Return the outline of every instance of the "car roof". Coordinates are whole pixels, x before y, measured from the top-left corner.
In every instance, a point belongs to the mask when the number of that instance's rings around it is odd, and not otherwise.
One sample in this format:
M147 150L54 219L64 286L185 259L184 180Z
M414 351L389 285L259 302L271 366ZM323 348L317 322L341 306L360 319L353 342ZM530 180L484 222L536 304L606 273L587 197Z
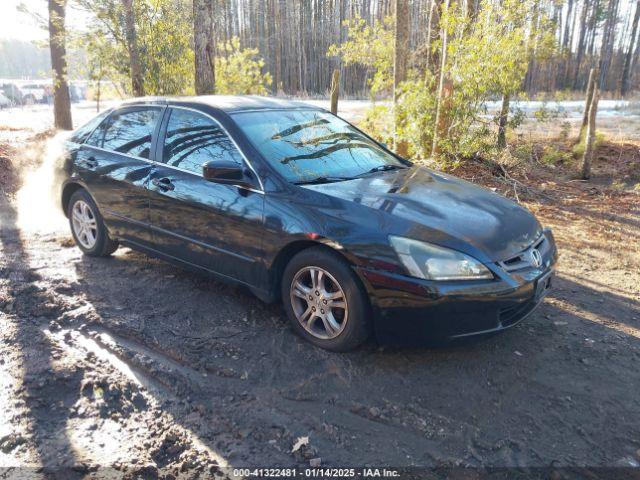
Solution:
M200 106L211 108L228 113L244 111L267 110L279 110L310 109L323 110L319 107L302 102L271 97L255 96L208 95L206 96L172 97L147 97L134 99L123 102L121 106L147 105L151 104L160 105L171 105L188 107L192 108Z

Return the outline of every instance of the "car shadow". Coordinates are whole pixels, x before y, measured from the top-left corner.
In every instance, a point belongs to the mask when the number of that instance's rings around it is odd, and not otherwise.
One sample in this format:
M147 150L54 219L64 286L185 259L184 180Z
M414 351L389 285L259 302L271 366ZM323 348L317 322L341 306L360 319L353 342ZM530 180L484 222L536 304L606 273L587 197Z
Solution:
M22 377L14 387L21 392L24 399L28 426L28 435L32 437L37 457L35 461L37 470L52 478L83 478L85 474L75 450L67 434L67 424L71 416L71 408L79 398L83 376L83 368L68 368L58 364L59 354L53 348L46 334L48 320L56 318L61 314L61 308L47 292L38 286L40 277L27 261L28 256L17 225L17 213L12 203L0 191L0 244L3 262L2 266L10 281L5 306L9 321L15 325L15 334L13 340L19 351L22 368Z
M13 437L2 436L2 453L15 453L21 464L15 473L13 466L3 469L11 476L69 480L85 478L158 478L170 457L186 470L191 467L178 457L183 453L180 444L167 440L171 434L183 442L183 436L177 437L174 429L159 432L161 443L148 451L150 457L158 466L139 462L133 450L129 454L132 464L122 464L120 440L129 441L127 421L140 422L140 413L149 404L130 393L132 383L109 376L119 369L113 365L96 368L96 363L106 361L86 346L94 342L85 335L76 319L82 319L85 304L72 285L38 272L44 271L42 263L34 261L33 253L54 243L46 241L31 245L24 242L15 205L0 192L0 277L3 289L0 299L1 315L6 341L18 355L12 356L13 374L18 374L15 383L7 386L14 404L5 406L12 411ZM190 411L174 417L172 408L165 417L173 417L177 425L190 433L189 440L199 452L209 448L209 462L196 464L192 473L200 478L212 478L220 473L215 465L229 464L210 447L210 443L194 434L194 421L185 418ZM141 423L130 431L140 434L139 442L148 441L149 433ZM116 452L113 457L101 458L100 451ZM156 405L166 405L167 398L155 398ZM158 392L147 387L147 395L153 398ZM87 342L77 341L82 336ZM119 419L126 425L117 425Z

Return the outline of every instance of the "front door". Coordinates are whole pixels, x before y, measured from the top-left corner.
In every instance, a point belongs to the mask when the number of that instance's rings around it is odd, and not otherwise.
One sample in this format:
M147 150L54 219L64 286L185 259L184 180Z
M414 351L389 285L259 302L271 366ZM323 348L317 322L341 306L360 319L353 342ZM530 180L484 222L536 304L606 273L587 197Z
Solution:
M162 165L156 165L152 171L148 185L150 193L150 222L156 249L172 257L248 284L254 284L262 254L262 243L264 195L257 184L255 190L209 182L202 177L202 165L208 161L218 159L233 160L244 166L244 158L224 129L212 118L196 111L172 107L167 113L166 134L162 151Z

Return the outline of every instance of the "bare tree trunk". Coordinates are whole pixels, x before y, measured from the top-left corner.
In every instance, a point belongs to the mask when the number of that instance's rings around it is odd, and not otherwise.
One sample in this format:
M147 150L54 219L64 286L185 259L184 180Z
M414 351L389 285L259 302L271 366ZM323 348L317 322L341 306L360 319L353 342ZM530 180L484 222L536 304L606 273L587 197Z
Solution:
M215 40L213 28L213 0L193 0L194 43L195 63L195 90L197 95L215 94Z
M504 94L503 97L501 110L499 118L498 129L497 144L498 148L502 149L506 147L506 132L508 117L510 101L510 94Z
M440 154L439 144L440 138L444 131L446 123L446 114L444 111L445 86L449 83L446 78L446 70L448 37L447 28L442 28L440 33L442 44L440 59L440 65L439 80L436 98L436 112L431 154L432 156ZM449 0L445 0L443 11L448 11L449 7Z
M588 123L588 119L589 111L597 81L598 76L595 69L591 68L587 85L587 89L585 101L585 105L580 133L581 135Z
M285 68L287 64L287 59L288 51L283 50L284 39L284 35L290 31L288 25L285 26L283 19L287 9L286 2L279 0L276 6L277 10L275 26L276 36L274 40L276 49L275 50L275 54L276 72L278 73L279 83L278 87L275 92L278 94L284 94L285 87L289 91L290 79L286 72Z
M589 41L587 47L587 51L589 56L593 56L595 51L596 42L595 41L599 15L598 14L600 10L600 0L595 0L592 7L589 22L589 30L590 34Z
M577 89L578 80L580 69L581 64L584 53L585 47L586 34L588 26L586 25L588 9L589 3L585 1L582 7L581 15L580 20L580 31L578 43L576 53L576 58L573 79L572 85L573 89Z
M122 0L125 16L125 32L129 56L130 71L133 95L137 97L144 96L144 83L138 50L133 0Z
M604 90L607 76L612 61L615 38L615 33L618 20L618 12L619 0L609 0L609 5L607 11L607 15L604 28L600 54L598 87Z
M574 8L575 0L568 0L567 14L565 19L564 30L562 37L562 52L564 53L564 57L561 61L562 67L558 72L558 76L556 80L556 85L559 85L561 89L567 88L568 73L571 57L571 49L572 31Z
M70 98L67 76L66 45L66 38L65 21L67 0L48 0L49 20L49 32L51 61L53 70L54 121L55 128L66 130L73 130L71 111Z
M596 119L599 97L599 91L597 86L595 86L593 95L589 110L588 121L585 139L585 147L582 161L581 172L581 178L585 180L590 178L591 164L593 159L596 130Z
M624 96L630 90L631 71L633 56L638 24L640 17L640 0L638 0L636 4L636 8L633 20L629 46L625 56L624 64L620 84L620 96Z
M340 73L339 69L334 69L332 77L331 90L331 108L330 106L331 112L335 115L337 115L338 107L339 88L340 78Z
M574 39L576 28L576 24L579 20L578 11L578 2L575 0L575 5L572 11L572 17L567 19L570 23L569 37L567 47L567 56L565 60L565 66L563 82L563 88L566 89L571 88L573 81L572 72L573 66L572 62L573 60L572 47L574 43Z
M530 95L533 89L534 68L536 65L535 58L538 45L538 34L530 33L527 40L527 49L526 49L528 58L527 67L523 83L523 88ZM537 29L539 20L539 14L538 3L534 1L531 17L528 22L530 26L530 31L534 33Z
M432 0L431 3L429 13L427 31L427 56L426 63L427 67L431 67L435 73L439 64L439 55L435 52L432 51L432 45L439 35L440 27L440 20L442 0Z
M564 31L562 34L562 48L565 50L569 49L570 45L569 44L569 37L571 22L572 15L574 6L574 0L568 0L567 15L564 24Z
M309 33L305 30L306 24L304 4L300 3L299 7L300 11L299 22L299 35L300 55L299 64L300 68L299 72L300 78L300 86L301 92L307 93L307 45L308 41L305 33Z
M633 78L634 73L637 67L636 66L638 59L640 59L640 41L637 41L636 44L635 52L633 55L631 63L630 72L630 78Z
M407 66L409 54L409 6L407 0L395 0L395 21L394 44L394 77L393 84L394 106L394 140L396 152L400 155L407 155L407 147L406 142L399 142L397 138L397 133L399 129L399 116L397 112L397 104L400 93L400 84L407 80Z

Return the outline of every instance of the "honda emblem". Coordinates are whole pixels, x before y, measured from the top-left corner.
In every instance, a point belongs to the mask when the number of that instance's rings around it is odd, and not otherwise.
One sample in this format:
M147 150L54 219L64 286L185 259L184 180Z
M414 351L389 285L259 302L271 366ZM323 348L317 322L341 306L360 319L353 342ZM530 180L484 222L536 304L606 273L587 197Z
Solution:
M542 264L543 263L542 256L539 250L535 248L531 250L530 255L530 261L531 265L535 268L539 268Z

